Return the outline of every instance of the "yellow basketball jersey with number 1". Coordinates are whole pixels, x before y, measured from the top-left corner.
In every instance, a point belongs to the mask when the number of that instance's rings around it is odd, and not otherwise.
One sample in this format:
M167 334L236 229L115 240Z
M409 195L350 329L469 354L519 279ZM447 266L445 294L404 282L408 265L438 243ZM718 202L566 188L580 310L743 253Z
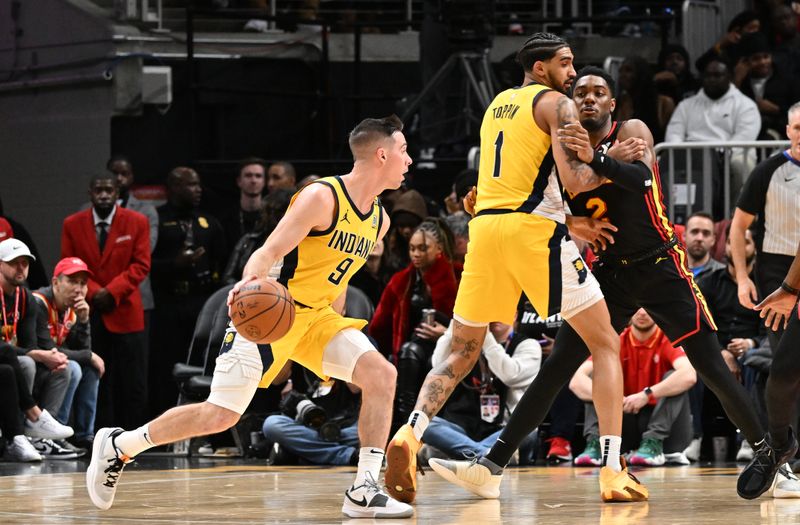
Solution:
M540 84L530 84L523 87L508 89L497 95L485 113L481 128L481 147L476 212L480 214L511 212L536 213L550 206L546 201L555 199L558 193L549 196L548 186L556 177L550 178L554 165L551 149L551 137L539 128L533 117L533 107L538 96L552 89ZM550 217L547 212L538 214Z
M329 305L344 292L350 279L363 265L371 252L378 237L382 223L381 205L376 198L370 210L363 216L351 199L339 176L320 179L311 184L324 184L332 190L336 203L336 217L330 228L324 231L313 231L291 252L285 256L278 280L287 287L298 307L320 308Z

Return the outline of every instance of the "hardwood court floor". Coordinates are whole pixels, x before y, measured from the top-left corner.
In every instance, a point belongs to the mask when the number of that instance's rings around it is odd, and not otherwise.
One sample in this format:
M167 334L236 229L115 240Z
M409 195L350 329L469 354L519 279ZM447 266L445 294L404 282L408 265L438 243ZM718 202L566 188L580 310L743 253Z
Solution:
M459 488L450 486L431 472L421 478L415 518L407 520L347 520L340 514L343 492L352 479L353 468L267 467L259 464L234 462L195 464L190 468L157 469L153 465L165 463L143 458L137 467L124 471L113 509L104 512L93 508L85 492L82 463L70 468L45 468L53 473L35 473L40 467L23 466L24 473L0 477L0 523L41 524L122 524L140 522L152 524L348 523L358 525L369 523L481 524L512 523L612 525L635 524L800 524L800 500L742 500L735 495L736 467L712 468L685 467L649 469L637 473L651 490L651 502L635 504L600 504L595 469L564 467L534 467L507 470L500 500L479 500Z

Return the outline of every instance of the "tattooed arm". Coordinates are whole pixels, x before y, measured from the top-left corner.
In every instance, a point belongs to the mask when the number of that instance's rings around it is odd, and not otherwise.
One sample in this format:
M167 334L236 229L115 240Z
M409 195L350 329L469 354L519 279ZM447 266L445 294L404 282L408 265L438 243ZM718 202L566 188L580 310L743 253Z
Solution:
M593 154L585 159L579 157L585 153L578 153L562 144L559 138L558 130L574 126L580 126L578 112L574 102L563 94L554 91L544 94L534 107L534 117L540 128L549 133L551 137L553 157L556 165L559 177L565 189L576 194L594 189L604 182L605 178L596 174L587 164L593 159Z

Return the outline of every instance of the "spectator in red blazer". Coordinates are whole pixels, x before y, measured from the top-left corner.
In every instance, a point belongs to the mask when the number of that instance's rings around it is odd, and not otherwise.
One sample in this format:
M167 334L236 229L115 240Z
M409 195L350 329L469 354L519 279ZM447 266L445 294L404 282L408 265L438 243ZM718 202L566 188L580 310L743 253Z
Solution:
M429 218L419 225L409 239L410 264L392 277L382 295L370 326L370 334L377 340L380 351L390 356L398 369L398 384L396 396L395 421L401 423L406 421L412 409L422 380L430 367L430 359L437 339L444 333L452 314L458 284L452 259L453 249L453 235L443 220ZM423 310L435 309L434 320L426 319Z
M92 207L67 217L63 224L61 257L78 257L86 262L93 275L89 280L87 299L93 307L91 317L93 349L106 362L106 373L101 380L97 411L97 425L131 427L144 423L147 403L147 358L144 348L144 314L139 286L150 271L150 252L149 223L144 215L116 205L119 194L118 182L114 174L109 173L92 177L89 190Z

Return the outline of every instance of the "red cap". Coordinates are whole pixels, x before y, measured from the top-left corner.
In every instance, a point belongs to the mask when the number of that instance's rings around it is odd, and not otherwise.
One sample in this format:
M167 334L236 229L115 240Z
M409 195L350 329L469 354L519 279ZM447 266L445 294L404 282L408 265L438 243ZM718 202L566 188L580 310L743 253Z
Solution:
M81 272L87 272L91 277L92 274L85 262L79 258L75 257L68 257L59 261L55 267L54 272L54 277L61 275L72 275Z

